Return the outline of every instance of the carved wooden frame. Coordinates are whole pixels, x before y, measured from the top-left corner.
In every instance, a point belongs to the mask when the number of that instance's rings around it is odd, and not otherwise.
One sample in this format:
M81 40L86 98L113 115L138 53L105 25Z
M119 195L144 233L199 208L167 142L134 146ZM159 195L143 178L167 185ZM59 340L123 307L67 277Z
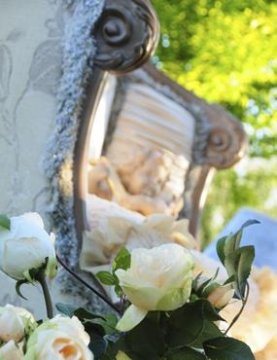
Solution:
M96 25L93 33L97 44L97 53L94 60L95 68L91 79L89 79L86 91L87 96L84 102L82 118L82 122L79 128L74 154L73 182L74 186L74 207L75 223L79 246L81 246L83 230L88 228L86 221L86 206L85 201L87 180L82 170L86 165L91 128L93 124L91 120L94 116L106 82L109 73L120 76L138 68L147 62L154 51L157 45L159 37L159 23L155 12L149 0L107 0L103 12Z
M116 75L123 75L139 67L148 60L156 45L159 31L157 19L153 10L148 0L116 0L107 0L106 7L96 27L95 31L98 47L98 54L96 58L97 67L87 89L88 96L84 107L83 122L80 128L75 150L74 173L74 207L77 235L81 246L83 230L89 229L86 220L86 206L85 201L87 190L87 181L82 170L86 165L88 153L88 143L92 124L90 120L94 114L108 76L105 70ZM192 207L187 211L182 214L190 219L190 231L193 235L197 236L200 215L206 199L208 186L214 173L214 169L225 169L231 167L243 157L247 146L247 138L240 122L220 106L208 104L170 79L151 65L147 64L143 68L153 80L162 86L169 88L171 92L192 106L198 106L205 115L207 122L207 140L205 144L204 157L201 161L193 159L190 171L191 193L190 193ZM131 29L135 29L135 33L130 34Z
M145 64L155 49L159 38L159 24L153 8L148 0L106 0L106 4L103 12L96 26L94 33L98 48L98 52L94 61L97 66L103 70L108 71L116 75L125 74Z
M197 236L200 215L206 199L208 187L214 174L214 169L225 169L230 167L240 160L245 153L247 145L247 140L246 135L240 122L228 112L219 106L209 104L177 84L155 68L154 66L147 64L143 69L156 83L169 89L177 98L182 100L193 107L197 107L201 109L201 113L205 115L205 141L202 159L193 155L192 162L188 177L189 177L190 186L191 209L184 209L181 215L190 219L190 232L195 236ZM81 236L82 231L89 228L85 221L85 197L87 180L82 178L81 183L77 184L79 191L82 190L82 199L81 203L76 210L76 215L79 219L79 225L78 232ZM83 125L81 139L88 139L88 128ZM77 172L81 172L81 168L86 165L83 156L83 162L79 164L80 166ZM106 81L104 78L102 84ZM81 141L84 145L84 140Z

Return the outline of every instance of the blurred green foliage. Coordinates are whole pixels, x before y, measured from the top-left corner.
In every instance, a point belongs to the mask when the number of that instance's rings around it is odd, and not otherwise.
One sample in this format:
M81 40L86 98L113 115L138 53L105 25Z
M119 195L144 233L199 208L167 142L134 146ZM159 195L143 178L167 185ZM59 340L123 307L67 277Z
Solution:
M207 203L206 203L202 218L201 234L202 246L205 247L221 231L223 227L234 215L241 207L249 207L260 211L272 217L277 217L277 204L276 200L277 196L277 161L266 163L262 165L258 163L256 169L247 169L247 165L245 165L246 171L242 174L238 171L233 169L217 172L216 176L210 190Z
M214 102L222 105L243 121L250 140L249 154L253 157L269 158L277 154L277 0L152 0L160 19L161 25L161 42L153 62L173 79L209 102ZM265 173L257 168L251 175L246 173L243 179L233 169L217 174L210 193L203 217L203 237L208 241L215 236L217 229L211 221L215 215L215 206L224 219L224 223L242 206L251 206L262 211L268 211L264 204L273 186L277 186L275 182L277 175L272 168ZM218 197L218 188L223 196Z

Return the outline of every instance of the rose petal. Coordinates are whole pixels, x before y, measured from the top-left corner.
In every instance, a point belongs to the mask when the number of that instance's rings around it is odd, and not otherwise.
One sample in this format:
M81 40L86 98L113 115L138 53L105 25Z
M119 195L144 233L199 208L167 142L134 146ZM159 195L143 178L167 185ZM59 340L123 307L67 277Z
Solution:
M117 324L116 329L122 332L130 331L132 329L140 323L146 316L148 312L133 305L131 305L125 312L123 316Z

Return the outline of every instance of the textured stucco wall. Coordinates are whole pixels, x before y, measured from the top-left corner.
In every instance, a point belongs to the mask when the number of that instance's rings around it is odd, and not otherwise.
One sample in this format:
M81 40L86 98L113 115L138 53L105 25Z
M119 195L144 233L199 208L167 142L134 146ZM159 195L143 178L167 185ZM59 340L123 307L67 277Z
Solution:
M47 185L42 171L41 164L44 148L54 123L56 108L55 92L61 69L62 54L60 41L63 30L62 8L58 2L49 0L30 0L22 2L21 0L0 0L0 139L0 195L0 213L7 213L13 215L28 211L36 211L43 212L47 199Z
M18 0L0 0L0 175L0 212L15 215L28 211L37 211L43 214L49 197L46 180L43 174L41 163L44 149L54 123L56 108L55 92L60 74L62 54L61 49L61 38L63 30L63 14L60 2L48 0L30 0L26 1ZM44 316L44 308L39 290L32 286L23 286L23 293L30 299L28 303L16 295L13 281L0 272L0 305L7 303L7 302L32 308L36 308L37 316Z

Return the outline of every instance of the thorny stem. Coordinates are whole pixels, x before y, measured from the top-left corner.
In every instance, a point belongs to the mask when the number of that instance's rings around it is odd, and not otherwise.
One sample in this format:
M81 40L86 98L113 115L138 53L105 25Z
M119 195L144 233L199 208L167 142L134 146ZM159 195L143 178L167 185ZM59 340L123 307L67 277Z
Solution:
M69 273L75 278L79 281L90 290L100 298L107 304L115 311L119 314L121 315L121 313L120 311L111 301L98 291L89 284L77 274L72 270L63 262L59 256L57 256L57 259L61 266Z

